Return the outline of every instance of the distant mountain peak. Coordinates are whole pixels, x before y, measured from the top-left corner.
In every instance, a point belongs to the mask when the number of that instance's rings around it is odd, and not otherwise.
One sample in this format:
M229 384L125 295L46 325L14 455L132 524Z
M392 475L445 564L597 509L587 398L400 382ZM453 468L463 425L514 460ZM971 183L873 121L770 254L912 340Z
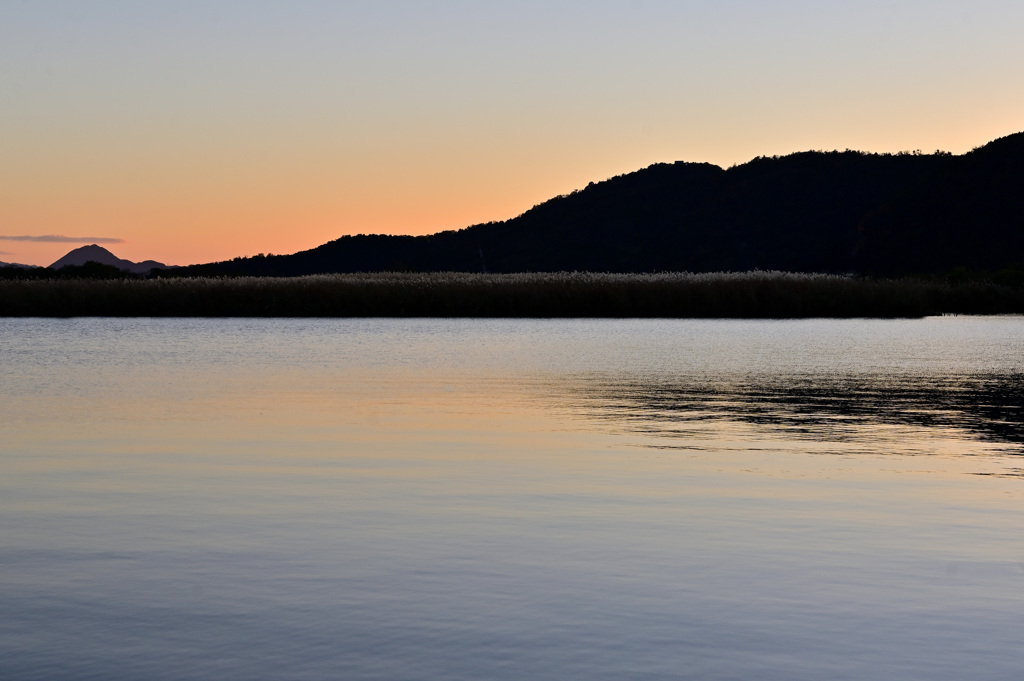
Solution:
M96 244L90 244L74 249L64 256L61 260L93 256L107 261L120 259L107 249ZM102 260L93 260L96 262L102 262Z
M74 249L48 267L55 270L68 265L81 266L88 262L95 262L116 267L120 269L139 274L144 274L155 268L166 268L167 266L162 263L150 260L136 263L116 256L108 250L96 244L91 244Z

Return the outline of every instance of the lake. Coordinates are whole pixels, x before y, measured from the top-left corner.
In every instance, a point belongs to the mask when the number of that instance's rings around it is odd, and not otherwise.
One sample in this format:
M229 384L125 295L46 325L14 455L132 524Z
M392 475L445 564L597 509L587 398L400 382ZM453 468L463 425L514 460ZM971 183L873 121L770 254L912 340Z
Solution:
M232 679L1010 679L1024 673L1024 317L935 317L909 320L0 319L0 679Z

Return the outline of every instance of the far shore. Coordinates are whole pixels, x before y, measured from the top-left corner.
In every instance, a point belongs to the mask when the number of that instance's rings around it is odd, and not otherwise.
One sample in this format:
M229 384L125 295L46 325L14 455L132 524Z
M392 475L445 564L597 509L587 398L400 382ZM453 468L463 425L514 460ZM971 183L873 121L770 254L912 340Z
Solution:
M941 314L1024 314L1024 287L974 281L961 282L921 279L881 279L840 275L771 272L619 274L575 272L564 273L478 274L464 273L377 273L317 275L289 278L165 278L0 280L0 316L67 317L85 316L122 317L536 317L787 318L834 317L910 318Z

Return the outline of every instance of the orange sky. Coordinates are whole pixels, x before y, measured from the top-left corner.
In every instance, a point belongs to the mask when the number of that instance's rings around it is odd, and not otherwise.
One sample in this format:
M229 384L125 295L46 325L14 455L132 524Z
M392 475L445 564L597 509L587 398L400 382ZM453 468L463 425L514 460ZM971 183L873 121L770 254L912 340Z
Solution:
M660 161L707 161L726 166L760 155L815 149L962 151L1024 128L1024 5L1006 2L867 2L842 10L805 2L664 3L653 1L489 4L317 3L24 3L0 9L0 261L47 265L82 242L34 242L3 237L58 235L122 240L104 245L121 257L187 264L265 252L290 253L351 233L427 233L509 218L554 195Z

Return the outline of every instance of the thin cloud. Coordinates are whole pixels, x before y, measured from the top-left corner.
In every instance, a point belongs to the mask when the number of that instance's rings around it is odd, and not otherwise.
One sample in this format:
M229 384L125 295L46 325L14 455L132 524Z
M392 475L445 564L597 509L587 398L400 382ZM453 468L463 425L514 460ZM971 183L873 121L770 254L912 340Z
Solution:
M0 235L0 240L7 241L49 243L91 243L95 244L104 243L124 243L124 239L108 237L94 237L90 236L78 237L58 235L41 235L37 236L27 235L10 236L4 235Z

